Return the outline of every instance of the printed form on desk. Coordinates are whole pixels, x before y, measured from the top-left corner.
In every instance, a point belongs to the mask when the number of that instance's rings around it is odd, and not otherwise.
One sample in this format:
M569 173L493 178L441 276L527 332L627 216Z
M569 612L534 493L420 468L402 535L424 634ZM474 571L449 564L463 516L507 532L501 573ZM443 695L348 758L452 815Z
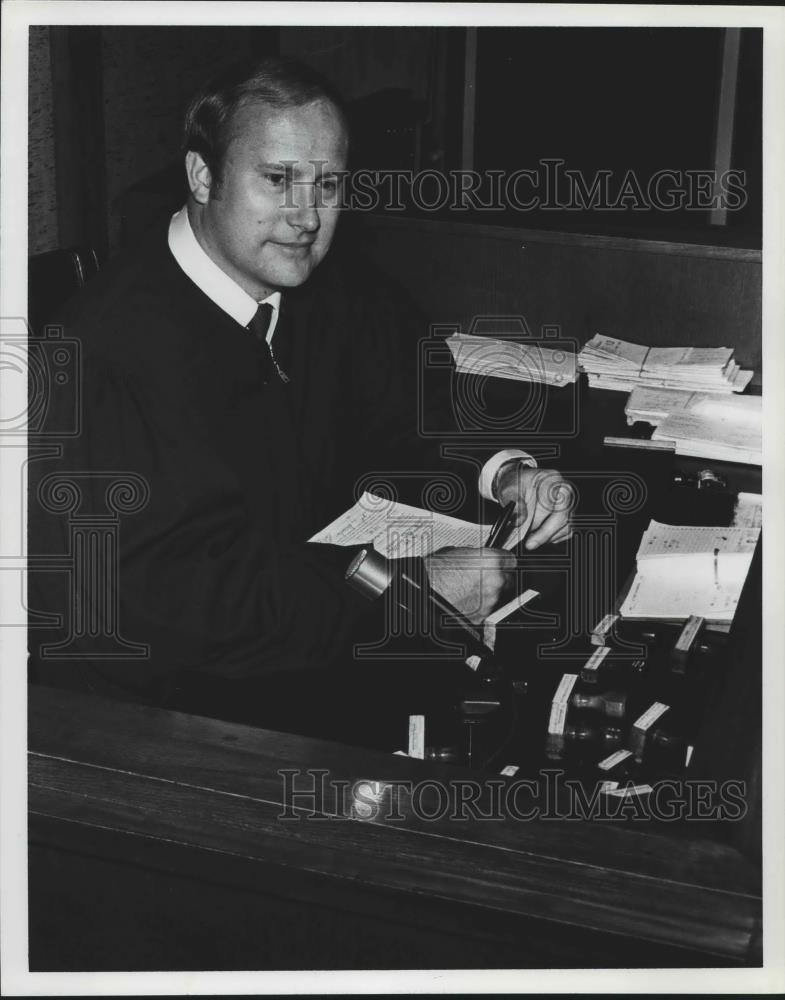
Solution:
M420 557L447 546L479 548L484 545L492 526L470 522L387 499L365 492L351 508L309 539L310 542L340 545L370 544L381 554L388 558Z
M652 440L666 440L675 442L677 454L758 465L762 465L762 429L760 415L751 417L736 413L713 413L681 411L669 414L652 433Z
M675 412L689 412L708 419L716 418L720 420L730 418L750 427L760 425L762 410L762 397L753 395L723 394L683 389L652 388L645 386L636 386L632 391L624 407L628 425L638 421L644 421L657 425Z
M759 533L756 529L734 526L728 527L706 526L678 526L666 524L652 520L645 532L640 544L637 556L638 561L662 558L713 555L716 549L719 556L740 555L751 558Z
M620 609L622 616L628 618L659 618L680 620L696 614L710 622L731 623L751 563L761 528L738 526L730 527L674 526L652 521L644 534L637 555L637 572L629 592Z

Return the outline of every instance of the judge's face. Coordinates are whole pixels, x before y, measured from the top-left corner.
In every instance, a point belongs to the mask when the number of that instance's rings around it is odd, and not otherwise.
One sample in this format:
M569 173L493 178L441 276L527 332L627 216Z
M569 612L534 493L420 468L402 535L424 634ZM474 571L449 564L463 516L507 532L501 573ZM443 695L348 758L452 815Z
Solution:
M333 237L338 218L337 195L339 175L347 165L347 139L341 120L331 103L320 101L299 107L278 110L258 102L242 107L235 115L219 185L199 153L188 152L186 166L192 197L190 219L199 243L217 265L258 301L273 291L301 285L325 256Z

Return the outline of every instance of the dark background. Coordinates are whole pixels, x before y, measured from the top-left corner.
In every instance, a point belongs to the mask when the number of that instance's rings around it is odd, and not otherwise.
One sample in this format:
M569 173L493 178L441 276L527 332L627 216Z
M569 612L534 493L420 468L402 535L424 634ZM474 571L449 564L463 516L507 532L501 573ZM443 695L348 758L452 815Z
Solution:
M249 53L284 53L299 57L328 75L350 102L354 131L353 165L374 168L514 170L557 156L590 179L596 169L610 169L619 180L629 168L646 178L658 169L713 170L724 29L638 28L244 27L34 27L30 28L30 254L85 242L111 256L155 215L178 203L183 178L178 161L180 117L191 94L203 79ZM741 247L760 247L762 31L742 29L731 167L746 170L748 202L743 210L729 212L725 226L711 225L708 211L460 212L460 221L530 229L615 235ZM464 124L470 103L474 108L474 134L467 141Z

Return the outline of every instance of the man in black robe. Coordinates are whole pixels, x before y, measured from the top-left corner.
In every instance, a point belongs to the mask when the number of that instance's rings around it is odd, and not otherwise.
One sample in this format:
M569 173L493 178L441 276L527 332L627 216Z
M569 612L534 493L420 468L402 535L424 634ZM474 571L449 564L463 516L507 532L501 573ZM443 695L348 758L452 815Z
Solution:
M417 433L412 317L404 300L359 261L328 253L339 217L339 180L347 165L348 135L339 100L313 72L285 60L262 59L240 67L209 83L192 102L186 119L185 166L190 193L187 205L143 244L107 266L59 318L67 335L80 341L82 357L82 429L77 437L64 441L58 459L39 458L31 464L30 553L51 554L67 552L69 521L41 505L54 476L72 476L80 498L71 520L105 514L108 476L132 473L146 492L143 508L120 518L117 616L100 609L114 606L112 593L99 607L74 606L87 591L73 588L73 574L51 571L33 574L31 608L62 614L66 632L81 615L80 639L68 642L68 659L40 649L57 641L56 629L31 633L33 676L46 682L168 705L205 675L229 682L325 667L349 644L369 606L342 578L355 549L311 544L305 540L354 500L353 489L362 473L428 469L433 457ZM516 562L507 551L451 549L425 556L424 568L432 586L476 623L498 604ZM539 501L544 473L524 452L493 455L480 472L480 491L489 498L516 502L516 522L534 513L527 547L564 539L569 531L567 511ZM113 631L120 641L147 645L142 658L102 656L89 638Z

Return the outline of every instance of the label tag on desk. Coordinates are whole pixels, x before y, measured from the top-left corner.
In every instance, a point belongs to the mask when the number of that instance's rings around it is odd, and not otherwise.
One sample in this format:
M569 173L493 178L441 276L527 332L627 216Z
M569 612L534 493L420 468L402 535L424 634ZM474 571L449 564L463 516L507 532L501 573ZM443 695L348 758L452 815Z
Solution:
M619 618L619 614L608 614L596 625L591 634L590 640L593 645L604 647L605 642L605 638L615 623Z
M548 733L552 735L563 735L565 725L570 694L578 678L578 674L564 674L557 689L552 702L548 728Z
M651 727L663 714L669 710L669 706L659 702L654 702L638 719L633 726L630 735L630 742L637 761L642 759L646 742L647 732Z
M613 790L608 790L607 794L618 797L625 798L634 795L650 794L653 790L651 785L646 784L642 784Z
M487 616L483 621L484 642L491 650L495 650L496 627L499 623L539 595L538 591L527 589L512 600Z
M417 759L424 759L425 753L425 717L422 715L409 715L409 733L408 756Z
M679 659L683 659L691 653L697 639L705 623L705 618L695 615L691 615L687 620L683 627L674 647L674 654Z
M613 753L598 763L598 768L602 770L610 770L618 764L632 756L632 752L623 748Z
M634 728L644 731L648 730L669 708L665 703L655 702L638 718L634 724Z
M602 662L609 653L611 648L603 645L594 651L582 669L582 671L593 672L598 670Z

